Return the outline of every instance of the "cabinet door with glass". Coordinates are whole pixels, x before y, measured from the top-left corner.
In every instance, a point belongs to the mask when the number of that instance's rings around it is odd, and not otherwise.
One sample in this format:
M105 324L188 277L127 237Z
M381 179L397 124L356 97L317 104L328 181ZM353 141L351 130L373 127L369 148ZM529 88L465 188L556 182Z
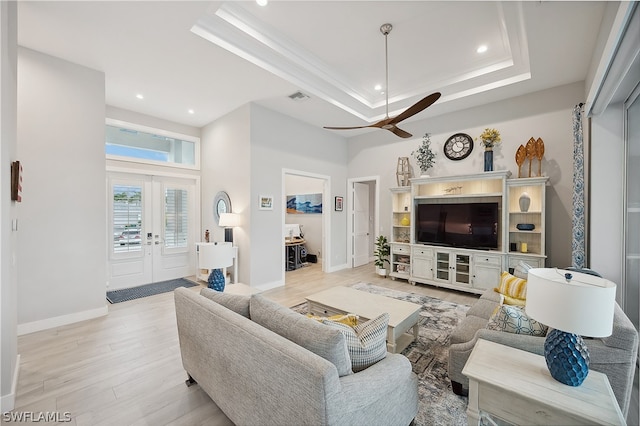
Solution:
M439 250L435 250L435 275L434 279L445 283L465 286L469 286L471 283L471 254L458 253L451 251Z

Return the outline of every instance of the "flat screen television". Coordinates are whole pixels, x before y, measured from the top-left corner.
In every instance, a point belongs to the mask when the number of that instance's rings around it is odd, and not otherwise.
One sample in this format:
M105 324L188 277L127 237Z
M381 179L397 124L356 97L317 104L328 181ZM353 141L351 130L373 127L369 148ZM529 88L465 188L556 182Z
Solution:
M476 249L498 249L499 203L495 202L483 202L481 203L448 203L416 204L415 234L417 243Z

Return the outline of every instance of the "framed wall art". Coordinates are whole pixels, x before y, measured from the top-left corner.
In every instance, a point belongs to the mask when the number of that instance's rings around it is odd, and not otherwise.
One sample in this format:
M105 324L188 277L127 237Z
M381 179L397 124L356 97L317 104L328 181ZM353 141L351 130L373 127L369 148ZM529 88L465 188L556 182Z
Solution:
M271 195L260 195L259 198L259 209L262 210L273 210L273 196Z
M308 194L288 195L286 202L287 203L286 208L288 214L317 214L322 213L322 201L323 193L317 193L315 194Z

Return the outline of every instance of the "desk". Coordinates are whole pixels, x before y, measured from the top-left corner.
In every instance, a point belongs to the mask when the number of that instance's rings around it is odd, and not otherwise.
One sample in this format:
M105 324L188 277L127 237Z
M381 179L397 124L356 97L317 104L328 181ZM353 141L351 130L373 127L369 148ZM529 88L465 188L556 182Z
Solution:
M212 242L208 243L204 242L196 243L196 278L203 281L207 281L211 270L205 269L200 269L199 264L200 264L199 257L199 248L201 245L218 244L233 244L229 242ZM233 271L232 282L234 283L238 283L238 247L234 245ZM226 278L226 269L225 267L223 272Z
M626 425L625 420L618 405L606 375L591 370L582 385L573 387L560 383L551 377L543 356L484 340L479 338L462 372L469 377L468 424L477 426L481 411L513 424L542 425Z
M305 240L300 238L295 238L291 239L285 239L286 255L286 271L290 271L295 270L301 267L303 263L303 260L306 256Z

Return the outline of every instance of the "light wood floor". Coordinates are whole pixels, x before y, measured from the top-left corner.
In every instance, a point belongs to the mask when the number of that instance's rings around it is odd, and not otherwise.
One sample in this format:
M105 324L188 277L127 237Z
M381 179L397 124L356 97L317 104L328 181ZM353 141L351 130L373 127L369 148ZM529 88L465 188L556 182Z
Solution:
M231 425L230 421L198 386L185 387L186 374L182 367L178 343L172 292L113 305L109 305L109 314L105 317L18 337L18 345L21 361L15 412L70 412L71 420L60 425L215 425ZM477 296L420 285L412 286L401 280L395 281L375 276L373 265L323 275L319 263L311 266L287 273L286 286L264 292L266 296L286 306L292 306L304 301L305 296L330 287L365 282L400 290L409 291L459 303L473 303ZM199 291L200 287L193 287L193 291Z

